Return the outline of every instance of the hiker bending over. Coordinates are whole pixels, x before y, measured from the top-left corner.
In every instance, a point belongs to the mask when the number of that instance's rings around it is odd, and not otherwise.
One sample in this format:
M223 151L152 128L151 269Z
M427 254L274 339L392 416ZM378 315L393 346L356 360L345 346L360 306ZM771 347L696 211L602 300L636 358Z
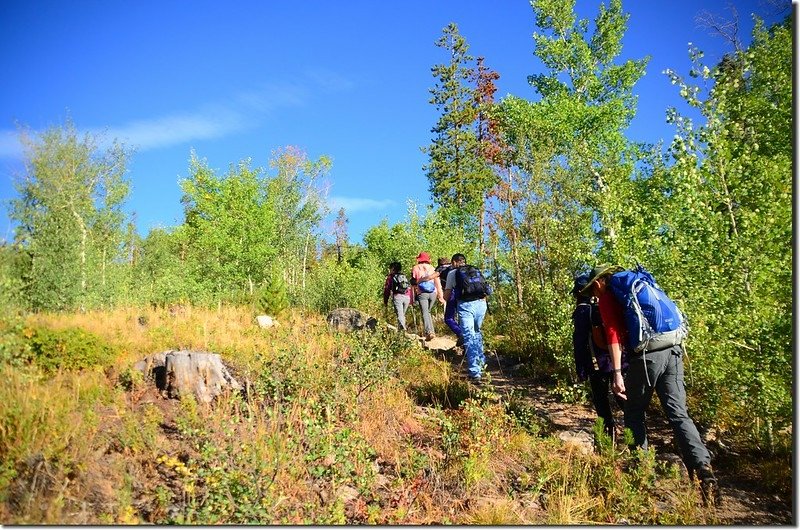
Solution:
M625 400L624 416L625 426L632 431L635 447L647 448L645 413L655 390L679 444L682 456L690 475L699 479L704 501L711 495L718 499L717 481L710 465L711 457L687 411L684 378L682 335L678 335L677 344L664 346L668 333L662 333L636 346L640 329L626 329L624 307L640 306L648 292L656 294L651 299L660 304L670 303L678 321L682 323L682 317L672 301L657 287L649 274L640 267L634 272L606 265L601 265L593 269L586 287L580 293L585 295L592 293L597 299L611 356L614 375L612 385L613 392ZM626 289L617 289L621 282L646 275L652 282L645 285L637 279L639 287L643 287L632 300L625 300L626 305L617 297L633 291L633 283ZM629 367L623 379L622 371L622 349L627 349ZM661 323L649 322L650 327L655 327L669 321L663 318Z
M572 294L576 299L576 307L572 316L574 328L573 333L574 358L578 380L582 382L589 380L593 405L599 418L602 418L605 431L614 441L615 437L615 422L609 399L610 384L613 375L611 358L607 348L601 317L596 299L580 294L581 290L587 286L589 274L581 274L575 278ZM616 395L617 403L620 409L624 409L624 401ZM622 366L624 374L627 369L627 359L623 355Z
M386 307L390 298L392 299L398 323L399 330L407 331L405 314L413 299L413 290L408 279L402 272L401 264L398 262L392 262L389 267L389 272L386 279L383 292L383 298L384 306Z
M426 342L433 339L435 335L431 311L437 299L442 299L442 293L437 291L437 284L434 280L434 269L430 262L430 255L426 252L421 252L417 257L417 263L412 269L412 274L411 282L415 287L415 295L418 301L422 314L425 337ZM442 288L439 284L439 290Z
M452 294L456 300L458 317L462 332L469 378L473 383L480 384L485 362L483 339L481 332L481 326L487 311L487 298L490 293L490 289L481 272L476 268L466 264L466 259L463 254L457 253L452 256L452 269L447 276L444 294L445 300L449 300Z

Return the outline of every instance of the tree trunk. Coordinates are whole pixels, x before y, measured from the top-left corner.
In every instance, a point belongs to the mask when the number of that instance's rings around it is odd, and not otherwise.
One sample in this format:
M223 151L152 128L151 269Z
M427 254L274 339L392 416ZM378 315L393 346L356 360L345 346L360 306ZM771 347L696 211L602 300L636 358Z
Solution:
M485 246L484 240L485 220L485 206L482 204L480 209L479 216L479 265L482 270L484 268Z
M311 235L311 231L310 229L306 236L306 240L304 246L303 256L302 275L301 284L302 282L302 291L305 292L306 282L306 273L307 261L308 249Z
M78 222L81 232L80 257L80 279L81 291L80 310L85 312L85 305L87 285L86 255L87 247L88 231L82 218L74 208L71 211Z
M180 398L193 393L195 397L201 403L209 403L227 389L239 390L243 387L232 376L218 354L206 352L184 351L169 351L152 355L136 364L135 368L154 378L157 387L173 398Z

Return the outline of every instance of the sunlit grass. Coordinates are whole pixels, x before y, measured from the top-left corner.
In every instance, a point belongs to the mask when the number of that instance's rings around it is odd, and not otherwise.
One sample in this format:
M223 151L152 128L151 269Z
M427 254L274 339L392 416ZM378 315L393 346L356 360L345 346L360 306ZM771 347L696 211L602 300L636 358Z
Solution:
M640 471L622 472L626 456L620 450L585 456L565 447L536 424L535 403L525 404L516 396L513 406L484 399L455 374L451 364L394 334L331 334L321 316L288 312L277 328L259 329L249 308L219 308L127 309L79 314L41 314L28 317L25 326L57 329L80 328L99 336L121 352L111 366L45 375L32 366L2 367L0 453L4 463L1 487L4 522L98 524L166 523L183 524L338 524L350 522L377 524L606 524L624 520L639 524L690 524L711 520L699 512L690 486L669 481L671 496L659 495L655 480L671 480L646 467ZM190 399L164 400L130 370L134 362L154 353L178 348L216 352L247 382L247 394L226 393L209 406Z

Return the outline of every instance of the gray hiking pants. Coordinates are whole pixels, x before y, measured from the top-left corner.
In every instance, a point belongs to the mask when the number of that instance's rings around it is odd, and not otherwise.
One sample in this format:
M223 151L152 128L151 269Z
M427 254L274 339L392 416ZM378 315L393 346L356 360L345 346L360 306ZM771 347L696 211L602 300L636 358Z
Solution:
M402 294L393 294L392 299L398 322L399 328L404 331L407 330L405 315L410 305L410 296Z
M709 464L712 459L701 439L698 430L688 414L684 382L683 351L682 346L678 345L663 350L646 353L643 360L641 356L632 358L625 379L625 385L627 398L624 411L625 427L632 431L635 445L647 449L646 425L646 411L655 389L679 445L684 462L689 470L693 470L703 464ZM648 377L651 387L646 383Z
M434 326L431 314L431 310L438 299L435 291L431 293L421 293L416 296L421 310L425 334L430 335L434 333Z

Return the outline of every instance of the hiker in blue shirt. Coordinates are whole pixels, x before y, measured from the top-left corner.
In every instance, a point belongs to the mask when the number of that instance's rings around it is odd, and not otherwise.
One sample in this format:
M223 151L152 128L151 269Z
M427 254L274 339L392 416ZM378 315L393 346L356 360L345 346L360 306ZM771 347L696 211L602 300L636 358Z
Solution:
M572 294L576 299L576 307L572 316L574 326L573 335L574 358L578 380L582 382L589 380L593 405L599 417L603 419L604 430L614 441L615 437L615 422L609 399L610 386L613 376L613 368L610 354L607 348L600 312L595 299L580 293L586 286L589 280L589 274L581 274L575 278ZM619 408L624 410L624 403L621 398L615 397ZM622 369L627 371L627 359L623 359Z

